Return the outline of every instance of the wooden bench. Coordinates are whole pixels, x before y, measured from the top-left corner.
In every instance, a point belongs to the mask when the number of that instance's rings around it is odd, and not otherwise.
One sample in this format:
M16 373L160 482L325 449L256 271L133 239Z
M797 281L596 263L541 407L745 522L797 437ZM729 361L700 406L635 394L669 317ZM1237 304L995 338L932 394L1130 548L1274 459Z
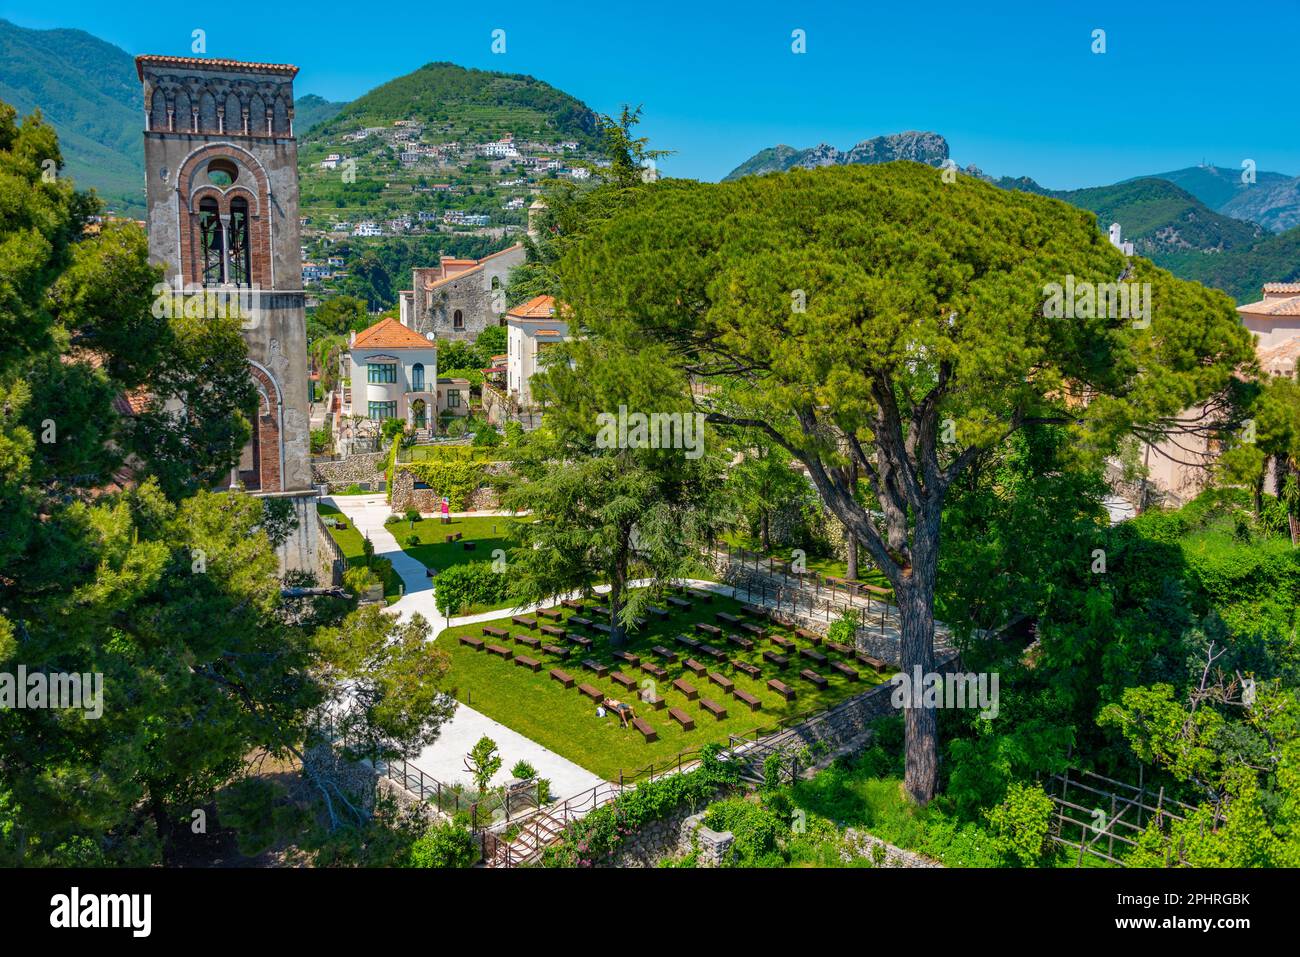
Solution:
M533 649L541 648L541 640L536 637L526 635L514 634L512 636L514 641Z
M695 726L692 718L684 712L677 708L669 708L668 713L672 719L679 723L683 730L693 730Z
M658 619L663 620L668 618L670 614L668 610L661 607L653 606L648 606L647 611L653 616Z
M646 744L657 740L658 736L655 730L646 722L638 717L632 719L631 723L635 729L641 733Z
M694 625L694 629L699 632L707 635L711 637L717 637L721 635L721 629L714 625L702 622L699 622Z
M565 636L567 641L580 647L585 650L590 649L593 643L592 639L571 634Z
M567 636L566 629L558 626L550 625L542 625L539 630L543 634L553 637L563 639Z
M727 642L745 650L751 650L753 647L753 640L734 634L728 634L726 637Z
M767 608L750 604L742 604L742 611L751 616L761 618L766 620L770 618L771 612Z
M483 649L484 645L483 639L469 635L461 635L459 638L459 643L466 645L477 651Z
M507 631L503 628L491 626L483 626L481 631L482 635L495 638L504 639L508 637Z
M715 618L717 621L732 625L739 625L741 621L739 617L733 614L725 612L719 612L715 614Z
M694 650L698 648L700 644L698 640L685 635L678 634L674 639L675 643L689 649Z
M806 639L816 645L821 643L824 636L819 633L803 628L798 628L795 633L799 637Z
M550 644L542 646L541 650L561 658L567 658L570 653L570 649L561 646Z
M527 668L535 673L541 669L541 662L528 656L519 655L515 655L513 660L516 665Z
M583 660L582 664L584 668L593 672L599 677L604 677L609 671L609 666L590 658Z
M468 551L472 551L476 550L477 543L471 540L462 542L462 546L463 550ZM459 540L459 534L458 537Z
M796 692L782 682L776 679L771 679L767 682L767 686L787 701L795 700Z
M755 665L742 661L732 661L733 667L738 671L752 678L757 679L761 677L761 670Z
M850 646L842 643L834 642L828 640L823 643L823 647L830 650L843 655L851 655L854 649Z
M824 665L827 661L827 657L820 652L809 648L803 648L799 650L799 657L813 662L820 665Z
M700 644L697 650L717 661L725 660L727 654L723 650L714 646L706 644Z
M640 660L636 654L621 650L614 650L611 655L616 659L625 662L634 667L638 665Z
M562 606L577 612L581 612L583 610L584 606L581 600L575 599L564 599L561 603Z
M572 687L574 683L574 678L566 672L558 668L552 668L549 672L550 677L554 680L558 681L564 688Z
M682 610L690 610L693 606L690 601L679 597L668 597L666 600L668 604Z
M721 688L724 691L729 692L734 689L734 682L728 677L717 672L709 672L707 677L709 681Z
M612 672L609 676L612 681L626 689L635 690L637 686L637 680L634 678L622 672Z
M779 668L786 668L789 664L789 659L785 656L772 651L764 651L762 656L764 660L775 665Z
M534 629L538 626L536 619L525 615L518 615L511 618L513 624L530 629Z
M653 654L668 662L675 662L677 659L677 653L662 645L656 645L651 650Z
M599 703L603 703L605 695L602 691L588 684L582 684L578 686L579 693Z
M694 599L703 603L712 603L713 599L712 593L698 589L691 588L686 591Z
M698 692L696 688L683 679L677 679L672 682L672 687L684 695L689 700L695 700L698 696Z
M642 661L639 666L642 672L651 676L659 680L665 680L669 673L662 667L652 662L646 661Z
M857 682L861 679L858 671L848 665L841 662L832 662L830 665L831 668L846 678L851 682Z
M591 627L593 623L590 619L577 615L573 615L568 619L567 624L582 627Z
M641 703L653 710L662 710L666 705L665 699L657 695L643 690L641 698Z
M769 635L768 640L773 644L784 651L793 652L796 648L796 642L777 635Z
M810 669L803 669L799 675L819 689L823 689L827 687L827 678Z
M489 644L485 647L490 654L497 655L505 659L512 657L512 653L508 648L494 644Z
M611 610L609 606L601 605L594 605L591 610L595 614L606 617L610 617Z
M589 627L593 630L606 635L612 635L612 629L610 625L599 623L592 623Z
M861 651L856 651L855 656L856 660L874 669L878 672L883 672L888 670L888 665L882 660L867 654Z
M763 626L749 622L743 622L739 625L743 630L747 631L759 639L766 637L767 631Z
M683 663L686 668L697 675L705 673L706 669L705 665L697 661L693 658L687 658Z
M732 692L733 697L740 701L749 707L752 713L761 709L761 701L753 695L739 688L734 688Z
M559 608L551 608L547 609L540 609L537 614L549 620L556 621L560 620L563 616Z
M713 715L716 720L724 720L727 716L727 709L710 699L706 698L702 698L698 700L701 708Z

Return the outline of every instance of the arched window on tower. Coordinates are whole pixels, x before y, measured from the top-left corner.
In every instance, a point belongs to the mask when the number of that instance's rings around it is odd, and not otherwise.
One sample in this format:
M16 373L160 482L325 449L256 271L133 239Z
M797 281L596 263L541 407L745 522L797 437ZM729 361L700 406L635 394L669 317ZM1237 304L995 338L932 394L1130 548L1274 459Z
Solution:
M224 254L222 228L216 199L206 198L200 201L198 222L199 226L203 285L218 285L224 282Z
M425 385L425 370L422 363L415 363L411 368L411 389L415 392L420 392L424 391Z
M462 310L456 309L453 314L453 329L459 330L464 329L464 319Z
M249 242L249 209L247 199L237 196L230 200L230 226L228 240L228 267L226 272L227 282L239 286L251 286L251 276Z

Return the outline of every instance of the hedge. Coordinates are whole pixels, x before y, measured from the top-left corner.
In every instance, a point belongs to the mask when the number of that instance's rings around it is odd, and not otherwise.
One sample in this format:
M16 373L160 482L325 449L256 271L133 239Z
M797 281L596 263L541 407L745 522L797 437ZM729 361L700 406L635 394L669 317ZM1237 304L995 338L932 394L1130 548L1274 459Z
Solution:
M449 506L452 511L461 511L470 506L474 492L484 485L486 480L485 466L492 458L482 450L466 446L448 446L431 450L429 458L397 466L397 468L410 473L440 495L449 499Z

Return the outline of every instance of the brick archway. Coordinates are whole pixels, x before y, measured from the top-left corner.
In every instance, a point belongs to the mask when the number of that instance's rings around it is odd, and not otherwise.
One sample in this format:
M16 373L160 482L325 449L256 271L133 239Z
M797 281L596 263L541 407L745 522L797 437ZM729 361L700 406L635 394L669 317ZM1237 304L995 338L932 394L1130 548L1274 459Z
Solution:
M278 385L268 371L256 363L250 362L250 373L259 392L259 410L253 425L254 434L252 439L253 469L241 473L240 479L249 491L278 492L283 490L283 447L282 443L283 403Z
M260 162L250 153L232 143L216 143L201 147L189 155L178 170L176 183L180 212L180 256L183 282L187 285L201 285L203 280L202 243L200 237L198 202L201 197L215 198L221 215L228 217L230 197L241 194L249 199L249 261L252 284L264 289L273 288L273 277L269 179ZM207 162L216 158L225 158L236 162L252 174L255 183L240 182L224 189L195 182L197 175Z

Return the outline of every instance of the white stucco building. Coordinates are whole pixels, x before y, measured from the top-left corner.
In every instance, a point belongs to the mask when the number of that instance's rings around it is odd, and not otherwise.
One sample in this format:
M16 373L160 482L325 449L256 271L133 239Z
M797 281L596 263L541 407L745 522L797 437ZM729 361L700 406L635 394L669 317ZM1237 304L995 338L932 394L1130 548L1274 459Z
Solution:
M534 402L529 382L540 366L542 356L546 349L568 338L568 324L557 316L553 296L542 295L509 310L506 316L508 335L507 368L507 394L522 409L532 409Z
M437 372L437 350L435 344L390 317L350 337L349 351L342 356L343 376L350 385L346 388L341 417L358 416L378 423L397 417L416 430L437 430L439 417L444 413L460 416L468 415L470 382L465 379L439 378Z

